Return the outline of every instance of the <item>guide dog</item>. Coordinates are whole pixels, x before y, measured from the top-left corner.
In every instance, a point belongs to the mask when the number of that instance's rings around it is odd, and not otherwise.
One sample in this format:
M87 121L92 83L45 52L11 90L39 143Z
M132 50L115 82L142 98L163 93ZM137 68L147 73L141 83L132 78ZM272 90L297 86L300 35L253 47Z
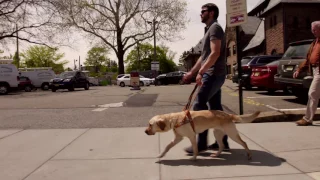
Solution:
M193 155L192 160L196 160L198 153L196 138L196 134L201 133L206 130L212 128L214 129L214 135L219 145L219 149L217 153L212 155L213 156L218 157L221 153L224 148L224 145L222 141L224 135L226 134L234 141L243 146L247 153L249 161L252 157L251 153L246 143L241 138L236 128L235 123L251 123L260 114L260 110L248 116L241 115L237 115L229 114L225 112L217 110L203 110L201 111L190 111L189 117L189 121L187 123L183 122L186 116L188 117L186 113L187 111L158 115L152 117L149 121L149 125L145 131L146 135L154 135L158 132L167 132L172 129L174 130L175 138L168 144L164 150L157 158L163 158L167 152L174 146L178 143L185 137L189 138L193 148ZM194 126L191 125L190 121L193 121ZM177 124L182 125L177 128Z

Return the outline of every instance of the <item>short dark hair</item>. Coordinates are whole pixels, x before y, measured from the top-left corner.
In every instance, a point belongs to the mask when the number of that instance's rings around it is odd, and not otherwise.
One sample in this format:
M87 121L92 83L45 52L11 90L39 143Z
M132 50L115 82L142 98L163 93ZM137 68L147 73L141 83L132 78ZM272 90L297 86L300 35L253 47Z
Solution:
M213 3L208 3L202 6L202 8L206 8L205 7L209 10L207 11L214 11L214 18L215 20L218 19L219 15L219 8Z

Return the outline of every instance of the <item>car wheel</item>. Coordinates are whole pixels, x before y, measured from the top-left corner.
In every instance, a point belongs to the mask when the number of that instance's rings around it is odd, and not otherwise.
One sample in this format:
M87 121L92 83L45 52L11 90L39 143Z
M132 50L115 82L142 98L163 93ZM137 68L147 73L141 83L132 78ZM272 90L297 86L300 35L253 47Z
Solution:
M70 91L74 91L74 84L71 84L69 88L67 89Z
M1 84L0 87L0 94L3 94L4 95L8 93L9 89L9 87L7 85L3 84Z
M163 84L159 81L157 81L156 85L160 86L161 85Z
M89 90L89 83L86 83L85 87L84 88L85 90Z
M50 86L49 88L49 84L46 83L42 85L41 88L43 90L49 90Z
M139 83L139 86L144 86L144 84L141 80Z
M120 85L121 87L125 87L125 83L123 82L121 82Z
M32 87L28 85L27 86L26 85L24 89L25 91L26 92L31 92L32 88Z

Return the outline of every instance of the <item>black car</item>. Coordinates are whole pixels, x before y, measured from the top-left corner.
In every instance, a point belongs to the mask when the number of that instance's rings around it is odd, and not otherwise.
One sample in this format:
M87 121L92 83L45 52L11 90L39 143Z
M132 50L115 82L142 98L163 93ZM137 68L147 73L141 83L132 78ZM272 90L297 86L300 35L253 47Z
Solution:
M245 57L241 60L242 74L242 86L246 88L247 89L251 89L252 87L251 82L250 84L250 79L252 72L252 68L259 66L265 65L274 61L278 60L283 56L267 55L260 55L258 56L249 56ZM238 68L236 64L235 69L235 73L232 79L233 82L238 83Z
M156 86L160 85L177 84L187 84L183 81L183 77L186 73L187 72L179 71L174 71L176 72L172 72L165 74L161 74L155 78L154 83ZM190 82L186 83L188 84L192 83Z
M308 91L310 86L313 79L312 74L306 71L301 72L297 78L293 78L293 74L304 60L306 57L311 44L313 41L313 39L308 39L310 40L306 40L294 42L290 43L288 48L283 56L283 57L279 62L278 71L274 78L275 83L279 83L284 85L290 90L291 90L294 95L299 98L306 99L308 95Z
M60 74L59 77L55 78L50 81L50 86L52 90L52 92L54 92L59 89L67 89L70 91L74 91L74 88L84 88L85 90L89 90L89 82L88 78L85 73L84 73L80 71L68 71Z

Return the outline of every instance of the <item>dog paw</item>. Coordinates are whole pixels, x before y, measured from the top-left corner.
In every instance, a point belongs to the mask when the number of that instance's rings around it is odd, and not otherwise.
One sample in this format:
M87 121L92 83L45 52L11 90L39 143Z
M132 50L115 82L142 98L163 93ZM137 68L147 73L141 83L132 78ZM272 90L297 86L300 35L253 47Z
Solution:
M190 158L191 161L196 161L198 159L195 157Z

